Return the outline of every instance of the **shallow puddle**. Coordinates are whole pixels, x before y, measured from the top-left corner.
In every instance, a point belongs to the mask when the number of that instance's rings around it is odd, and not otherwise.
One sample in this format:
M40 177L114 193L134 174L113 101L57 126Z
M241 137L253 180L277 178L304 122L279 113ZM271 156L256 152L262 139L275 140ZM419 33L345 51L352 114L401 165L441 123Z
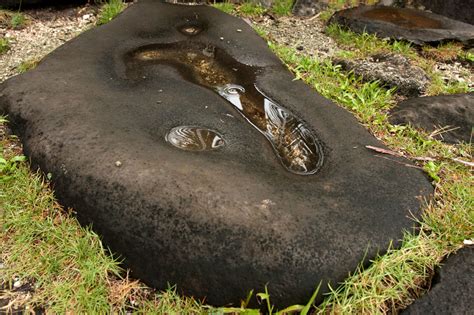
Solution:
M224 52L210 45L203 45L189 42L184 44L162 45L153 45L142 47L132 52L126 57L127 69L127 77L134 80L139 80L153 76L153 66L162 64L174 67L186 80L212 90L229 102L243 117L247 122L261 133L270 142L277 157L285 168L292 173L303 175L315 174L323 164L323 149L319 140L305 123L290 111L273 100L254 84L256 75L261 69L240 64ZM166 137L167 141L173 145L182 149L197 151L209 150L222 146L224 142L223 138L215 132L201 127L178 127L172 129Z
M215 131L208 129L199 127L187 126L177 126L179 127L172 128L167 134L165 138L169 143L176 147L184 150L193 151L204 151L213 150L218 148L224 146L224 141L221 135L220 135Z
M421 28L439 28L443 25L439 21L429 18L417 13L416 11L406 10L396 8L388 7L377 7L364 12L361 16L372 19L391 23L397 25L401 27L412 29Z

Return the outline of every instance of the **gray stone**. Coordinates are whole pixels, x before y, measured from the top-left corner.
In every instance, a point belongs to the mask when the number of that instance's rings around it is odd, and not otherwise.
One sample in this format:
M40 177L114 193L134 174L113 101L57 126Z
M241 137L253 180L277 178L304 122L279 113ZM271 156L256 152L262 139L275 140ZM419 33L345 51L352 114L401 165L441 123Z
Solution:
M47 56L35 69L10 79L0 86L0 110L9 115L12 128L20 137L33 166L51 174L56 194L62 204L75 209L81 224L92 224L107 246L124 257L134 276L157 288L166 288L168 283L177 284L178 291L220 305L239 302L252 289L262 293L267 283L273 303L279 306L307 302L318 283L322 281L321 294L329 291L328 282L334 287L365 258L365 262L388 249L391 239L398 245L404 230L415 226L412 215L420 216L419 196L426 197L432 193L432 186L420 170L405 165L410 162L402 158L382 159L365 145L385 147L364 129L350 113L319 95L292 75L246 22L207 6L180 6L145 0L131 6L111 22L84 33Z
M450 256L445 260L432 281L431 290L401 313L404 314L423 315L426 314L438 315L451 314L472 314L474 304L473 300L474 292L474 247L470 246L459 250L456 254Z
M318 13L326 9L328 6L327 0L317 1L319 0L296 0L292 10L293 14L297 16L307 16L305 17L313 16Z
M438 44L445 41L457 41L461 42L466 46L471 48L474 44L474 26L470 24L464 23L439 15L424 11L406 8L399 8L384 6L359 6L359 7L338 11L331 18L329 23L337 23L350 29L355 32L360 33L366 32L377 35L382 38L391 38L399 40L406 40L418 45L429 44Z
M362 76L365 81L373 81L378 80L383 85L389 88L396 88L397 93L407 96L417 96L424 93L426 88L429 83L429 79L424 70L417 66L412 65L409 59L401 55L391 54L377 54L364 59L351 60L337 59L334 60L335 63L341 65L344 70L349 71L353 71L355 75Z
M457 143L463 141L468 143L472 141L473 136L472 132L474 124L474 93L468 94L445 95L429 97L415 98L404 101L398 104L391 112L390 121L393 124L410 124L418 128L423 129L428 132L433 132L443 128L446 130L435 137L447 143Z

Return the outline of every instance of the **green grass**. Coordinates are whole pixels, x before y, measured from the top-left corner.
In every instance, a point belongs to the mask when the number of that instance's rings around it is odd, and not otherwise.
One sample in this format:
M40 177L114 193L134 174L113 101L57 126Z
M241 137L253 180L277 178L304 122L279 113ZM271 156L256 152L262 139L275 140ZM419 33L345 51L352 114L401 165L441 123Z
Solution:
M28 19L25 14L24 14L19 11L14 12L16 11L5 10L0 8L0 27L8 28L13 29L20 29L26 26L28 22Z
M124 10L126 6L123 0L108 0L102 7L98 15L96 24L98 25L102 25L108 23Z
M233 3L227 2L222 2L218 3L213 3L212 6L226 13L231 14L233 13L235 9L235 5Z
M20 29L26 26L27 20L24 14L20 12L17 12L13 14L11 18L10 24L13 29Z
M1 39L0 37L0 55L6 53L10 48L10 41L9 43L8 39L2 37Z
M23 62L19 65L17 69L18 73L24 73L30 70L35 68L38 64L40 60L36 59L30 59Z
M459 55L459 59L463 60L470 63L474 64L474 53L467 51L466 52L462 51Z
M262 6L260 4L252 2L244 2L243 4L238 7L238 11L242 14L248 16L256 16L261 15L266 12L266 9Z
M281 16L286 16L291 14L291 11L293 6L294 0L275 0L272 5L271 9L274 14Z
M335 39L337 43L343 47L343 48L352 52L354 57L363 58L373 54L384 52L391 52L398 53L410 58L414 58L417 54L415 49L410 43L402 41L392 41L380 39L373 34L364 33L358 34L333 23L326 28L326 34Z

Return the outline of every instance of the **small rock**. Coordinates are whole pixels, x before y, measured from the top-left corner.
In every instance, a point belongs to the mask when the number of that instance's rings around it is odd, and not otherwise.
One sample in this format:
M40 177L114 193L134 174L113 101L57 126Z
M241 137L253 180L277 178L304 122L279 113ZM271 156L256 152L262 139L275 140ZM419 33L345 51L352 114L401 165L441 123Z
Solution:
M120 167L122 165L121 161L116 161L115 164L115 166Z
M429 79L424 70L417 66L411 64L409 59L401 55L388 53L386 54L377 54L364 59L344 60L346 59L334 59L334 63L340 65L345 71L352 71L358 76L362 76L365 81L373 81L378 80L384 85L390 88L397 87L397 93L406 96L417 96L423 94L429 83Z
M13 288L18 289L20 287L21 287L22 284L20 280L16 280L15 282L14 280L13 287Z

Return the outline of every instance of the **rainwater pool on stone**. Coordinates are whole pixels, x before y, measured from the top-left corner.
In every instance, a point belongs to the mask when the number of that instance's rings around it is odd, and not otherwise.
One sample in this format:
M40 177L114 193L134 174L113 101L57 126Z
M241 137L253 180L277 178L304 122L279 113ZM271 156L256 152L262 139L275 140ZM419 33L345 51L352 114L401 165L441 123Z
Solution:
M225 145L223 138L217 132L210 129L192 126L179 126L173 128L167 133L165 138L167 142L180 149L191 151L207 151L216 149Z

